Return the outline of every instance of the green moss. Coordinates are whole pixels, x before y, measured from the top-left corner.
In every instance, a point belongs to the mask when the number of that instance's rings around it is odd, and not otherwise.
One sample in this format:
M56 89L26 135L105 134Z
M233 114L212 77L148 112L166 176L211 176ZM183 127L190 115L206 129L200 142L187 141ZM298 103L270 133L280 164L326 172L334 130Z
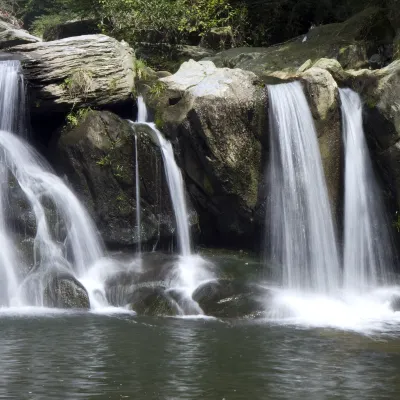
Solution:
M164 127L164 122L162 118L162 112L159 110L157 110L155 114L154 122L156 126L159 130L162 130Z
M376 107L377 105L377 101L373 99L369 98L368 98L365 103L370 109L372 109Z
M164 83L160 81L156 81L151 87L149 91L149 93L153 101L154 100L160 98L162 94L166 91L167 87L168 86Z
M110 156L109 154L102 157L98 162L97 160L96 164L102 167L106 166L110 166L111 165L111 161Z
M112 79L109 83L109 90L112 94L113 93L117 90L117 83L121 79L116 77Z
M214 190L210 181L207 175L205 175L203 181L203 185L204 189L208 195L212 196L214 194Z
M77 126L81 122L85 120L88 114L88 113L93 110L89 107L85 108L82 108L76 111L72 109L70 113L66 115L67 128L73 128Z

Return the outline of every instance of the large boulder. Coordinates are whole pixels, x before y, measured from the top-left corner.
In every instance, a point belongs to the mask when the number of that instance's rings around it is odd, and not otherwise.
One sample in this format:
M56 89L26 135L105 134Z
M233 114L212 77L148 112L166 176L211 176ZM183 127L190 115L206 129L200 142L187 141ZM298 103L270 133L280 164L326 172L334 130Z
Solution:
M198 303L206 315L210 315L215 317L224 318L254 317L260 315L263 310L263 299L266 295L263 289L253 284L248 284L239 280L221 279L205 283L196 289L192 296L194 301Z
M6 21L0 18L0 49L6 49L13 46L26 44L40 42L41 39L30 34L26 31L18 27L11 23L11 21Z
M314 62L323 57L337 59L346 68L360 68L368 65L368 60L373 54L386 52L386 48L392 47L395 32L389 21L385 10L378 8L368 8L343 23L336 23L315 27L306 34L285 43L265 48L253 48L249 47L235 48L223 51L208 59L212 61L219 67L239 68L251 71L260 76L268 75L276 71L295 72L308 60ZM383 61L390 59L391 53Z
M136 221L135 141L135 132L130 123L109 112L90 111L75 128L63 130L57 145L59 157L57 161L74 189L90 210L105 241L110 245L116 247L136 245L138 241ZM160 151L146 132L145 127L136 131L138 142L141 206L141 242L154 244L160 240L171 240L175 232L175 220L171 205L169 191L166 183Z
M71 275L64 273L62 274L57 274L50 279L44 291L44 305L48 307L70 309L89 309L90 307L89 297L87 292L83 285Z
M7 51L18 55L22 58L25 77L29 84L31 91L32 113L68 112L74 107L85 107L89 106L102 107L123 103L130 99L134 85L134 51L126 44L104 35L88 35L47 42L40 42L12 47Z
M183 64L176 74L160 79L147 92L147 100L156 111L155 122L173 141L183 169L186 173L187 186L198 211L203 241L216 244L246 245L243 240L250 242L257 226L253 220L258 201L258 192L262 168L260 132L257 116L260 107L264 113L265 98L264 91L253 73L238 69L218 68L211 62L196 62L192 60Z

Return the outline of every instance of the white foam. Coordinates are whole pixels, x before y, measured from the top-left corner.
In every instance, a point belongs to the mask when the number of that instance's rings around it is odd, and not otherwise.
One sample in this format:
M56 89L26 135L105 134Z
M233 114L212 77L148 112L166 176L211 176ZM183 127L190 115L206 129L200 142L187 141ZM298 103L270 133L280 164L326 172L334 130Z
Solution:
M364 333L400 331L400 312L393 311L390 305L393 298L400 295L400 287L383 287L366 291L362 294L350 291L340 292L333 296L297 292L283 289L276 289L268 306L267 320L281 324L308 327L327 327Z

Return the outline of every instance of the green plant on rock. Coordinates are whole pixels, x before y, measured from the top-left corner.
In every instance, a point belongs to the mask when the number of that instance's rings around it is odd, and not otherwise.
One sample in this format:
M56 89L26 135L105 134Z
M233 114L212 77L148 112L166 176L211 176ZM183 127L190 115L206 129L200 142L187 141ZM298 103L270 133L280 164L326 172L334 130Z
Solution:
M166 90L167 89L167 85L164 83L160 81L156 81L151 87L149 91L149 93L152 99L156 99L160 97Z
M76 101L79 98L86 98L89 93L93 91L94 87L93 74L91 71L84 69L79 69L74 71L70 76L65 79L62 85L63 89L67 92L68 96Z
M117 165L115 169L114 176L118 178L123 178L123 177L122 173L123 175L124 170L123 166L119 165Z
M145 61L141 59L135 59L134 62L134 66L136 77L140 80L145 80L148 78L148 74L147 69L148 67Z
M98 161L95 163L101 167L110 166L111 164L111 159L109 154L103 157Z
M66 119L68 127L72 128L75 127L82 121L87 118L88 113L93 110L89 107L85 108L82 108L76 111L75 112L72 108L71 113L67 114Z
M109 83L109 90L112 94L113 93L117 90L117 87L118 81L121 79L116 77L112 79L111 80Z
M393 227L400 233L400 214L397 210L396 214L396 218L393 223Z

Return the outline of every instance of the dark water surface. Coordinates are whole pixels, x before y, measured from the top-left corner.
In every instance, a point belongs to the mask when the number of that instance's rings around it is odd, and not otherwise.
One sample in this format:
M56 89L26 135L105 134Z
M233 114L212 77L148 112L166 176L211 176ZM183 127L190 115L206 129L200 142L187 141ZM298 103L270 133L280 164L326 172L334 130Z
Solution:
M356 334L323 329L315 330L300 329L253 322L153 318L145 319L126 315L61 314L44 316L0 316L0 399L7 399L271 399L400 399L400 336L368 337Z

